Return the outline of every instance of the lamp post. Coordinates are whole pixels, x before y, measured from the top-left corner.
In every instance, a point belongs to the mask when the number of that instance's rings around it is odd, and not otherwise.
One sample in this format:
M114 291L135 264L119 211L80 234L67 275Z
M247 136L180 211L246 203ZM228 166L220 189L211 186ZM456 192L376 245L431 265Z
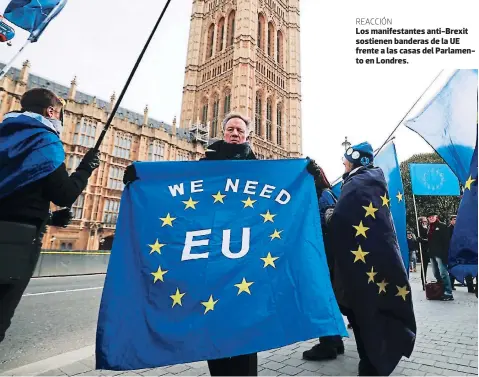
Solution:
M345 140L345 141L341 144L344 148L346 152L347 150L351 145L351 143L347 140L347 136L346 135Z

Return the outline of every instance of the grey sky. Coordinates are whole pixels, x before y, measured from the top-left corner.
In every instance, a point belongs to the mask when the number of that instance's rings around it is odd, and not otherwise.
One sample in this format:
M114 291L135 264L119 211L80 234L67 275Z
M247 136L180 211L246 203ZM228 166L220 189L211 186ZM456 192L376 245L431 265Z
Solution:
M342 143L346 134L353 144L368 140L377 148L441 69L438 61L426 65L412 64L402 67L380 66L357 66L354 61L355 35L354 16L376 16L382 12L371 13L366 11L385 3L371 0L362 1L360 9L355 1L349 8L323 0L301 0L302 102L303 154L315 158L325 169L331 181L341 174ZM37 44L31 46L14 66L19 67L24 59L30 59L33 73L66 85L77 75L79 90L107 100L113 91L119 93L166 0L70 0L63 12L53 21ZM145 105L149 105L151 117L168 122L180 115L183 83L192 0L173 0L122 104L126 108L142 113ZM400 161L415 153L429 151L429 147L413 132L403 129L397 135L397 148ZM13 47L0 46L0 61L5 62L11 58L28 35L20 30ZM427 7L418 7L416 18L422 20ZM404 2L414 4L412 0L399 2L406 8ZM450 19L454 22L454 14L449 14ZM438 1L424 0L424 4ZM9 0L0 0L0 6Z

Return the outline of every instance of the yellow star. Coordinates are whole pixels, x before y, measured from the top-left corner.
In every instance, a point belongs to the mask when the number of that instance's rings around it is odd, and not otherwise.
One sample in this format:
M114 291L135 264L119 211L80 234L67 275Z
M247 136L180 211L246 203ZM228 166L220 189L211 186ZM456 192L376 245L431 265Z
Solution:
M242 292L247 292L248 294L252 294L251 293L249 289L249 287L255 282L247 282L244 277L242 281L242 282L238 284L235 284L236 287L239 288L238 295Z
M370 229L370 228L364 226L361 220L360 223L358 226L353 226L356 230L357 231L355 236L361 235L367 238L366 233L366 231Z
M354 262L352 263L355 263L360 260L364 263L366 263L365 258L366 255L370 253L368 252L364 252L359 244L358 248L359 249L355 251L351 251L355 256Z
M251 200L251 199L249 196L248 199L244 201L242 201L245 205L244 204L244 208L249 207L254 208L253 205L256 201L257 200Z
M472 176L470 176L465 183L465 189L467 189L471 190L471 184L476 181L476 179L472 179Z
M374 267L372 267L370 272L365 273L367 274L369 278L368 281L368 285L371 281L372 282L374 283L374 279L376 274L378 273L376 272L374 272Z
M398 191L398 194L396 196L398 200L398 202L401 202L403 200L403 196L401 192Z
M200 202L196 201L193 201L191 197L190 198L188 201L183 201L183 202L186 206L185 205L185 210L189 208L197 209L195 207L195 205Z
M275 264L273 263L280 257L272 257L270 252L269 251L267 257L263 258L259 258L264 261L264 268L268 266L269 265L275 268Z
M277 215L270 214L269 209L266 214L261 214L261 215L264 219L264 223L268 221L274 222L273 218Z
M165 244L160 244L157 239L155 243L156 244L150 245L147 246L151 247L150 255L151 254L154 252L158 252L157 253L161 254L161 247L165 246Z
M379 210L373 206L371 201L370 204L370 205L366 207L367 206L363 206L363 207L366 211L366 213L365 217L371 216L372 217L375 219L375 212Z
M201 302L202 305L205 306L205 310L204 314L211 310L212 312L214 309L215 304L220 300L217 300L213 301L213 298L211 294L210 297L208 301L206 302Z
M165 218L161 218L159 219L163 221L162 227L166 225L168 225L172 227L173 226L172 222L177 219L170 216L170 214L169 212Z
M218 191L218 193L214 195L211 196L215 199L214 203L219 202L223 203L224 205L224 203L223 199L227 196L226 195L222 195L220 191Z
M168 271L163 271L161 270L161 266L159 266L157 272L154 272L150 274L154 276L154 283L156 283L159 279L162 282L164 282L163 277Z
M395 295L402 297L404 301L406 300L406 296L410 293L407 289L407 285L406 285L403 287L396 286L398 290L398 293Z
M380 196L380 197L382 200L382 206L385 206L389 207L389 203L390 199L387 198L387 194L386 192L384 196Z
M272 233L269 237L271 237L271 241L276 238L281 239L281 238L280 234L284 231L282 230L278 232L275 228L273 235Z
M386 293L386 287L389 283L386 282L384 278L383 281L379 283L375 283L378 285L379 289L378 295L379 294L382 292Z
M172 307L173 307L177 304L181 306L182 306L181 298L186 294L184 293L180 293L179 289L177 288L176 292L174 295L170 295L173 301Z

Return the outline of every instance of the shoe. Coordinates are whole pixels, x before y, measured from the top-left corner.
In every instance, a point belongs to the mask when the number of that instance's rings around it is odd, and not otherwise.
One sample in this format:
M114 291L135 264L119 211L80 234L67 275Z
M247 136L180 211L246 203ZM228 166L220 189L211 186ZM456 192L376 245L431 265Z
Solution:
M303 359L311 361L333 360L337 358L338 353L336 347L328 347L318 344L314 346L309 350L303 352ZM344 345L343 347L343 354L344 352Z
M452 295L444 295L441 299L441 301L453 301L454 299Z

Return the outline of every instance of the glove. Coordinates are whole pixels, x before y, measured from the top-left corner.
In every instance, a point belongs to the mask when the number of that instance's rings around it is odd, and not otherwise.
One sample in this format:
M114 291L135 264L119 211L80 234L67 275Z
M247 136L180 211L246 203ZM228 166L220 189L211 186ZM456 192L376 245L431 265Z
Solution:
M123 183L126 185L138 179L138 175L137 177L135 166L132 164L126 168L123 178Z
M78 170L84 170L90 172L90 174L99 166L100 162L100 152L94 149L90 149L85 155L80 163L78 167Z
M67 226L71 221L73 217L73 214L69 208L65 208L65 209L60 210L53 212L53 213L50 220L49 225L59 227L67 227Z

